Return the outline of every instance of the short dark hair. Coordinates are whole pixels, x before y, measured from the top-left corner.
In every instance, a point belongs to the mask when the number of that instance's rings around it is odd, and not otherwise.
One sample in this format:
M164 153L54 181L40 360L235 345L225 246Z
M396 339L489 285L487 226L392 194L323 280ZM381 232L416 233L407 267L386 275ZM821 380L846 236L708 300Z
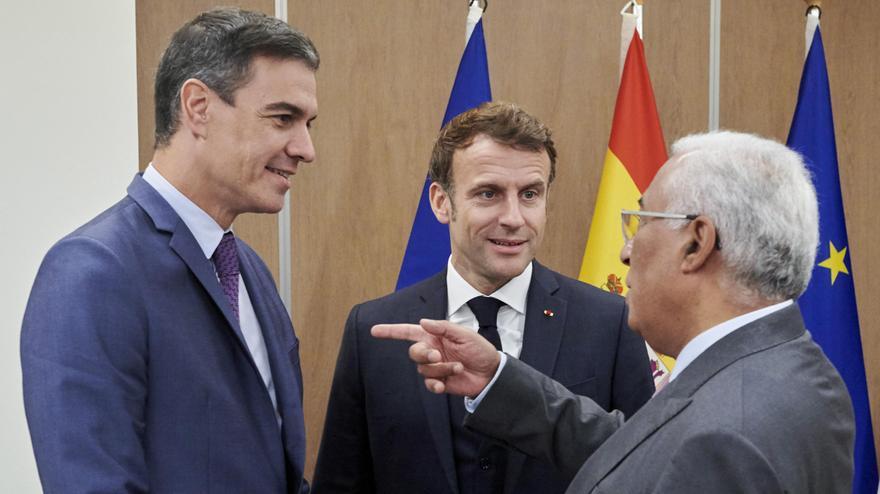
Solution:
M516 149L536 152L545 151L550 159L549 184L554 180L557 154L550 129L536 118L514 104L503 102L488 102L462 113L452 119L442 128L433 148L430 164L430 179L438 183L447 191L452 191L452 165L454 151L470 146L478 135L485 135L497 142Z
M312 70L317 70L320 62L318 52L309 38L280 20L261 13L226 7L213 9L202 13L179 29L173 36L159 64L155 81L155 148L161 148L169 144L179 125L179 95L182 85L187 79L196 78L204 83L228 104L234 105L234 93L250 81L252 60L263 55L270 58L299 60Z

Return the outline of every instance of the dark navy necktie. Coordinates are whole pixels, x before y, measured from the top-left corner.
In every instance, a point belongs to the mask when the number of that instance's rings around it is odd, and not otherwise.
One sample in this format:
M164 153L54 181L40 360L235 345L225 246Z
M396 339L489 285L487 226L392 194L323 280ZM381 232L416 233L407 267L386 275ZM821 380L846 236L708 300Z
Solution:
M477 319L479 326L478 333L494 345L496 349L502 350L500 336L497 329L497 315L499 308L505 304L497 299L491 297L479 296L470 300L467 304Z
M231 232L227 232L223 236L221 241L211 258L223 291L232 307L233 312L237 322L239 318L238 290L239 266L235 237Z

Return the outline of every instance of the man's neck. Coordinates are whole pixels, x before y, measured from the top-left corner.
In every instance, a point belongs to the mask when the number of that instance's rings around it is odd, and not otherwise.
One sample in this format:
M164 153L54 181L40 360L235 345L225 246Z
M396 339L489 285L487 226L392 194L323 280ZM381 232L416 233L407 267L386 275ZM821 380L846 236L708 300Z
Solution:
M685 326L690 329L683 332L681 341L673 356L677 356L680 351L692 340L706 331L734 318L780 303L783 300L772 300L756 297L752 297L742 301L733 300L730 296L730 292L722 293L713 291L705 293L692 307L691 323Z
M185 196L210 216L225 230L230 228L235 218L235 214L222 208L220 204L215 204L216 201L211 201L205 193L207 186L201 183L204 178L197 171L199 167L186 157L192 155L186 150L181 151L172 144L164 148L155 150L152 161L152 165L163 177Z

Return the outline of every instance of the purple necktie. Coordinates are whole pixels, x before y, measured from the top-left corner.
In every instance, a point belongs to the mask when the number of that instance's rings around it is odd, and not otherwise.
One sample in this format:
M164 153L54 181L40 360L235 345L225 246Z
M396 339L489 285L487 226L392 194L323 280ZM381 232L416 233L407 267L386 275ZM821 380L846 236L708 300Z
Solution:
M234 314L237 322L239 318L238 291L239 266L236 243L234 235L230 232L226 232L223 236L221 241L214 253L212 258L222 289L231 305Z

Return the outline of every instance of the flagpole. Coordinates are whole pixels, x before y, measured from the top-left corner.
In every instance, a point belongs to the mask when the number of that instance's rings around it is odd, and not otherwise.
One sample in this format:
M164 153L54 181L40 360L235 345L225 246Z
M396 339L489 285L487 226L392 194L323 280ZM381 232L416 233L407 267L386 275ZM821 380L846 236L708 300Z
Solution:
M465 44L469 41L474 29L479 21L481 20L482 16L486 9L488 4L487 0L485 0L486 3L482 6L480 0L470 0L468 13L466 23L466 33Z
M821 17L821 2L818 0L805 0L808 6L805 16L806 16L805 39L805 60L809 52L813 38Z

